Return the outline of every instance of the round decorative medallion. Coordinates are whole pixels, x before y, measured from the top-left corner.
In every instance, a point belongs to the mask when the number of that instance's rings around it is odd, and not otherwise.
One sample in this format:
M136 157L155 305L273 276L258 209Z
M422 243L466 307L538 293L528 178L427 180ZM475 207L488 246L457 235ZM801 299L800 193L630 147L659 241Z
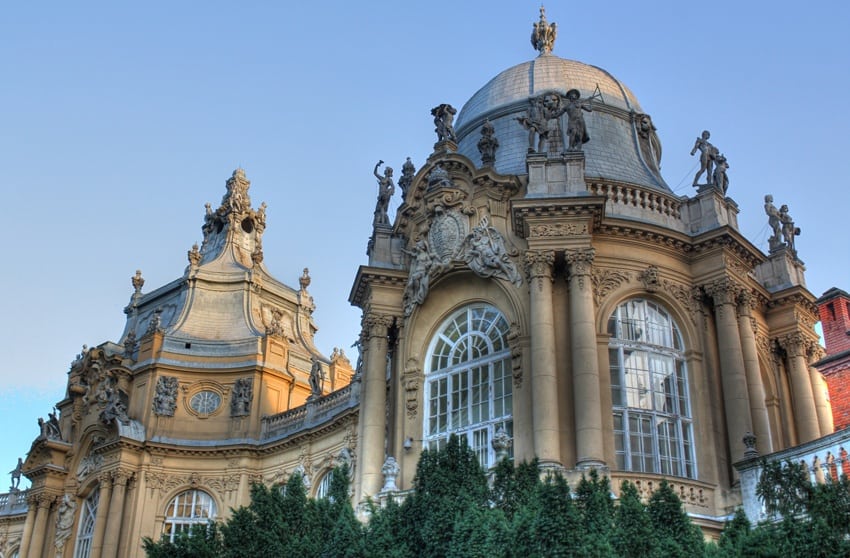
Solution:
M204 390L198 392L191 397L190 401L190 405L193 410L199 414L204 415L208 415L216 411L219 407L221 403L221 395L214 391L208 390Z

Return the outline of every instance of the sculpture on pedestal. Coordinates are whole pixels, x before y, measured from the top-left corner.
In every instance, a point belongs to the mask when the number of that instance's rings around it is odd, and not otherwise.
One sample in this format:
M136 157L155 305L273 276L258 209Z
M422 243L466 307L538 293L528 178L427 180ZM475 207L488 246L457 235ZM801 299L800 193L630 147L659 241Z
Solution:
M453 120L454 116L457 112L455 108L448 104L443 103L432 109L431 113L434 117L435 131L438 137L438 142L449 141L457 142L457 139L453 127Z
M590 140L585 123L583 112L592 112L591 104L582 102L580 96L580 92L576 89L572 89L567 92L566 96L567 102L564 107L563 111L567 113L568 119L567 138L570 151L581 151L582 145Z
M700 176L704 173L706 174L706 180L710 183L713 177L713 169L715 160L719 152L709 141L710 136L710 132L706 130L696 140L693 148L690 153L692 157L698 151L700 151L700 168L694 177L693 186L697 187Z
M383 177L378 173L378 169L384 162L380 159L374 168L373 173L377 179L379 188L376 206L374 213L373 226L384 225L389 225L388 209L390 200L395 190L392 178L393 174L393 170L390 166L385 168Z
M483 166L492 166L496 161L495 153L499 146L499 143L495 136L495 129L491 122L487 119L481 129L481 137L477 144L481 157Z

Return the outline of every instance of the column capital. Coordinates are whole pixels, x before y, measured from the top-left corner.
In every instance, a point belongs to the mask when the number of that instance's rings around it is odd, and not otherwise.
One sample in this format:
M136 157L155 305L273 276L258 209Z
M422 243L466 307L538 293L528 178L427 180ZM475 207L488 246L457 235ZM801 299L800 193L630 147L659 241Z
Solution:
M552 275L552 268L554 264L554 251L548 250L527 250L524 255L524 263L529 280L537 278L547 278L551 279Z
M361 338L366 341L374 337L386 338L389 329L394 324L395 320L393 316L386 314L380 314L372 312L368 312L364 314L361 322L362 328Z
M109 472L104 472L100 473L99 477L99 481L101 488L112 488L112 471Z
M790 357L805 357L807 354L813 341L808 337L799 332L795 332L777 338L777 342L780 347L785 350Z
M28 502L40 509L49 510L50 508L56 500L57 496L53 494L47 493L39 493L41 494L34 495L30 498L28 498Z
M713 301L715 306L728 305L735 305L744 290L743 286L733 279L727 276L713 281L702 286L706 293Z
M114 486L126 486L133 477L134 476L134 472L128 469L122 469L118 469L112 472L112 481Z
M568 265L569 276L583 276L590 275L591 271L591 267L595 257L595 250L592 248L584 248L580 249L565 250L565 260Z

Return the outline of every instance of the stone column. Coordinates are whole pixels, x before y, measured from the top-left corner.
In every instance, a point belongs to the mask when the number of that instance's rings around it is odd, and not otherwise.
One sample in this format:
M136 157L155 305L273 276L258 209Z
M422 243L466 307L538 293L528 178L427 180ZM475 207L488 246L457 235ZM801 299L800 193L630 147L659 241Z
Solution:
M383 479L381 469L385 458L384 454L386 427L386 379L388 344L388 331L393 323L393 316L368 313L363 320L363 336L367 341L367 359L363 373L360 412L361 466L360 501L376 496L380 491Z
M106 523L106 531L104 537L101 558L117 558L118 554L118 549L121 531L127 484L132 476L131 472L119 469L113 472L112 479L113 486Z
M806 353L811 340L800 333L795 333L784 336L778 340L781 347L786 351L788 362L792 393L791 398L794 410L795 424L798 437L798 443L804 443L820 437L820 427L812 387L811 378L806 359Z
M821 436L825 436L834 432L834 425L831 407L830 403L826 394L827 387L822 374L816 368L810 365L824 357L825 353L824 349L814 341L810 346L811 348L808 354L808 361L813 393L818 419Z
M39 494L35 499L35 503L37 507L32 534L28 551L28 558L41 558L45 541L47 537L47 523L50 513L50 509L55 499L54 495L44 494Z
M112 481L110 473L102 473L99 479L99 489L98 504L95 519L90 558L100 558L102 550L107 521L107 517L112 488Z
M27 558L34 525L37 508L38 498L34 495L29 495L27 499L28 508L19 549L19 558Z
M555 355L554 314L552 298L552 267L554 263L554 252L546 250L538 251L530 250L525 253L525 263L529 285L531 310L530 323L531 351L531 373L532 429L533 434L534 452L539 459L541 467L561 467L558 427L557 373Z
M743 437L753 430L746 371L741 343L741 336L736 315L736 300L742 288L729 278L723 278L705 286L706 293L713 299L718 341L720 364L730 461L733 463L744 458L744 448Z
M592 291L591 268L594 257L594 250L590 248L566 251L569 277L570 317L569 321L570 327L575 423L576 455L577 466L605 465L601 407L600 384L595 321L595 310Z
M738 301L738 322L742 352L748 388L750 409L752 417L753 432L756 437L756 447L760 455L766 455L773 452L769 420L765 398L765 392L761 374L755 337L756 322L752 315L752 310L756 305L756 300L752 293L743 291Z

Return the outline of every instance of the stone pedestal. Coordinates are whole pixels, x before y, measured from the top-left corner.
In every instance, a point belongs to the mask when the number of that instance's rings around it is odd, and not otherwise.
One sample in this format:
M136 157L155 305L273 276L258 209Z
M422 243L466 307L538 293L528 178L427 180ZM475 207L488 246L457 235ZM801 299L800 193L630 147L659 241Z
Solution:
M376 225L373 230L373 234L369 241L367 252L370 266L378 267L401 268L401 253L399 241L393 235L393 230L391 225Z
M529 179L527 191L527 196L531 197L542 196L559 196L581 194L588 192L585 182L585 157L583 152L575 151L556 156L552 156L542 153L529 153L527 157L527 166Z
M792 251L786 247L782 247L769 255L768 260L758 265L754 270L757 279L769 292L775 292L796 286L806 287L805 278L805 268L803 262L796 258Z
M729 226L738 231L737 215L739 211L737 204L730 198L725 198L719 190L712 187L698 191L697 196L688 200L682 210L683 216L689 224L689 233L696 234L724 226Z

